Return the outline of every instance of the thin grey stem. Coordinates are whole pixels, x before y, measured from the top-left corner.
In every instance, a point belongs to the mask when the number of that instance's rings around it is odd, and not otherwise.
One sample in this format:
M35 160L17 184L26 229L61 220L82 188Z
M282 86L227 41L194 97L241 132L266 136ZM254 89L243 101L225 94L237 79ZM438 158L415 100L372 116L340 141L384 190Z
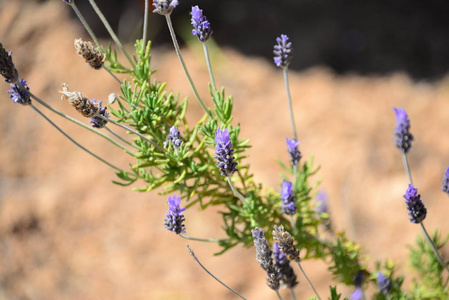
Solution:
M198 241L205 242L218 242L222 241L222 239L218 239L212 238L207 239L191 237L184 235L181 233L182 234L177 234L181 237L188 240Z
M278 300L282 300L282 298L279 292L279 290L275 290Z
M165 149L153 141L149 139L143 135L136 131L128 127L113 120L98 114L96 116L113 124L131 132L137 135L147 141L154 146L163 152L165 151Z
M106 135L101 132L96 130L89 126L69 116L68 116L52 107L42 100L30 92L29 91L30 96L43 106L66 119L90 131L104 138L116 146L120 148L126 152L133 154L133 152L128 149L110 137Z
M290 223L294 234L298 233L297 232L297 231L294 219L294 215L290 215Z
M118 171L122 171L121 169L113 165L102 158L93 153L86 148L81 145L72 138L53 122L44 114L37 108L32 104L29 105L47 121L62 134L73 143L78 147L86 152L96 158L110 167Z
M413 184L412 177L408 161L406 153L402 152L403 161L405 170L409 180L409 182L412 186Z
M89 0L90 4L97 14L106 28L111 37L126 57L132 66L134 67L134 62L126 51L116 35L108 22L96 4L94 0Z
M71 6L75 12L82 24L85 28L98 47L101 47L99 41L94 33L75 4L74 2Z
M309 285L312 289L319 300L321 300L321 299L318 293L310 280L303 269L299 261L297 261L299 267L303 275L306 279Z
M227 180L228 182L231 188L231 189L236 197L238 197L243 203L247 204L247 199L240 193L239 193L233 184L231 179L228 175Z
M236 291L227 285L219 279L203 266L193 251L188 245L187 247L188 249L190 254L194 259L200 266L200 267L212 277L236 295L240 297L241 298L246 300L246 298L244 297Z
M103 127L110 133L126 144L132 147L137 149L137 147L128 141L126 140L118 134L116 133L108 127L107 126Z
M296 298L297 300L296 295L293 288L290 288L290 289L292 300L296 300Z
M289 107L290 113L291 123L293 131L294 139L297 140L297 135L295 122L293 110L291 97L289 84L288 73L288 68L286 67L284 68L283 69L284 80L285 86Z
M199 94L189 73L181 53L179 45L177 41L176 37L171 20L170 14L166 14L165 16L172 40L174 45L175 51L179 59L183 69L186 75L192 89L200 105L203 109L209 116L210 118L214 118L213 117L210 111L204 103Z
M421 227L428 242L432 248L433 251L438 261L443 268L445 268L447 272L449 272L449 268L448 266L443 260L438 252L438 250L436 247L436 246L430 237L425 227L423 222L420 222Z
M105 66L103 66L103 69L105 69L117 82L121 85L124 83L113 73Z
M215 96L216 92L217 91L214 77L210 60L209 51L208 52L207 42L202 42L206 60L206 62L212 87L214 96Z
M148 0L145 0L144 14L143 31L142 42L143 52L145 52L147 41L147 29L148 23L149 5Z

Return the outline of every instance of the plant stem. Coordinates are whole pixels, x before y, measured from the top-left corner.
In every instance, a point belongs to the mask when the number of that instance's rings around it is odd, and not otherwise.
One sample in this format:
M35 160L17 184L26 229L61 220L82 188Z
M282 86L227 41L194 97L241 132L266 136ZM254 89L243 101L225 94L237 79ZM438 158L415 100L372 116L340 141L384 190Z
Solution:
M181 237L188 240L198 241L205 242L217 242L222 241L222 239L208 238L210 239L197 238L191 237L184 235L181 233L182 234L177 234Z
M118 171L122 171L121 169L113 165L102 158L93 153L81 145L72 138L53 122L44 114L37 108L32 104L29 105L47 121L54 127L62 134L78 147L86 152L96 158L110 167Z
M217 90L216 87L215 80L213 75L212 68L210 60L209 51L208 52L207 42L202 42L206 60L206 62L212 87L214 96L215 96Z
M116 137L120 140L128 145L137 149L137 147L128 141L126 140L118 134L116 133L108 127L107 126L103 127L110 133Z
M284 67L283 70L284 79L285 87L287 95L290 113L291 123L293 130L293 135L295 140L297 141L297 135L295 122L293 110L291 97L289 85L288 72L288 68Z
M116 77L116 75L110 71L107 67L103 65L103 69L105 69L117 82L121 85L123 84L121 80Z
M293 288L290 288L291 296L293 300L294 300L298 299L296 297L296 295Z
M145 0L144 14L143 31L142 42L143 52L145 52L147 41L147 35L148 17L149 7L148 0Z
M446 269L447 272L449 272L449 268L448 266L443 260L439 254L435 244L434 243L430 237L425 227L423 222L420 222L421 227L428 242L432 248L433 251L438 261L442 267Z
M282 300L282 298L279 292L279 290L275 290L278 300Z
M239 193L233 184L229 176L228 175L227 180L228 181L230 188L231 186L231 189L236 197L237 197L245 204L247 204L247 200L243 195Z
M101 132L96 130L89 126L69 116L68 116L52 107L42 100L30 92L29 91L30 96L43 106L66 119L90 131L106 139L113 144L126 152L131 154L134 155L133 152L128 149L110 137L106 135Z
M133 61L129 55L126 51L116 35L112 29L110 25L98 7L95 2L95 0L89 0L90 4L97 14L106 28L111 37L126 57L132 66L134 67L135 65Z
M189 82L192 89L200 105L203 109L209 116L212 120L213 117L210 111L204 103L199 94L189 73L181 53L179 45L176 38L171 20L170 14L166 14L168 15L165 15L167 23L176 53Z
M82 24L88 32L91 37L94 41L96 43L97 47L101 47L101 46L96 36L88 24L75 4L74 2L71 6L80 20Z
M219 279L203 266L193 251L194 250L191 250L190 246L187 246L188 249L190 254L191 254L194 259L206 273L207 273L221 284L224 286L236 295L240 297L241 298L247 300L243 296L233 289L227 285Z
M297 261L299 267L302 273L306 279L309 285L312 289L319 300L321 300L321 299L318 293L312 283L309 279L302 267L300 263L300 261Z
M405 170L409 180L409 182L412 186L413 184L412 177L406 153L402 152L403 161Z

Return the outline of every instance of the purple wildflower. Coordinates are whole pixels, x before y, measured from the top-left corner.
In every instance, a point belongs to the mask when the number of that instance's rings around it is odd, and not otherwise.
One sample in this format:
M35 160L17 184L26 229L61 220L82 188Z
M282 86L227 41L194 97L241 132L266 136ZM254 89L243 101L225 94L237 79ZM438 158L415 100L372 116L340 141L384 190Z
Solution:
M275 263L276 268L277 268L282 281L288 288L293 288L298 284L297 277L294 272L291 266L290 267L290 262L284 253L280 251L280 249L278 243L273 244L273 255Z
M161 15L167 15L171 14L174 8L178 5L178 1L176 0L153 0L153 5L155 8L153 11L153 13L157 13Z
M328 202L328 198L326 192L324 191L319 191L315 199L318 204L318 206L316 206L315 211L316 213L320 214L321 220L324 225L324 226L328 231L331 227L331 223L329 217L323 217L322 214L329 214Z
M202 10L197 6L193 6L191 12L191 24L193 25L194 29L192 30L192 34L197 36L202 43L206 42L209 38L213 32L211 29L210 23L207 19L205 15L204 17Z
M238 170L236 168L237 164L234 160L236 158L232 155L234 151L232 148L233 146L231 142L229 134L228 129L222 130L219 127L216 132L215 139L216 144L215 151L217 161L217 165L220 171L221 171L221 175L229 177Z
M381 272L378 272L376 280L379 291L384 294L388 294L388 293L390 289L390 279Z
M21 83L10 84L10 90L7 92L10 94L10 98L14 100L12 102L24 105L30 105L31 101L29 93L28 94L29 88L25 80L20 78L19 82Z
M185 208L180 208L181 198L176 195L168 198L168 202L169 210L166 215L166 218L164 218L164 225L166 229L175 232L176 234L185 233L186 229L183 223L185 221L185 217L182 213L187 209Z
M410 184L406 192L403 197L407 200L405 200L406 203L410 218L409 219L411 222L416 224L422 222L425 218L427 213L427 209L425 208L424 204L421 199L420 200L421 195L417 193L417 189Z
M288 151L290 155L290 160L292 165L297 165L299 162L302 156L300 151L298 150L298 146L300 143L300 142L293 139L286 138L287 148L288 146Z
M393 108L396 115L396 121L397 125L396 125L394 134L395 142L396 147L400 149L403 153L407 153L411 147L411 143L413 140L413 135L409 132L410 128L410 121L406 112L403 108L397 109L399 108Z
M296 205L295 207L296 198L294 194L293 193L293 186L291 182L284 180L283 180L280 199L282 200L282 213L289 215L294 215L296 211Z
M169 140L174 147L175 148L179 148L182 143L182 141L180 138L180 134L177 128L178 127L172 126L170 129L170 133L167 137L167 142L169 142ZM164 145L164 146L168 146L165 142Z
M290 63L293 57L293 49L291 45L291 42L288 42L289 38L287 35L281 34L281 36L276 38L277 43L278 44L274 46L274 62L277 67L287 68Z
M18 73L16 69L12 60L12 52L7 52L6 50L0 42L0 75L4 77L6 82L11 83L17 83L19 78L18 77Z
M443 177L442 184L442 191L448 194L449 196L449 167L448 167Z
M92 102L98 106L98 109L94 116L91 117L91 121L88 123L92 123L93 124L92 127L100 129L105 127L108 121L100 117L101 116L108 118L109 118L109 113L106 112L107 107L101 107L102 103L102 101L98 101L95 99L93 99Z
M263 270L267 272L267 276L266 280L267 284L270 288L274 290L278 290L280 286L280 276L278 271L275 267L273 260L272 254L273 254L265 237L262 229L256 227L251 231L254 240L254 244L256 249L256 258L259 264Z
M351 300L360 300L364 299L364 294L362 289L360 288L356 288L351 295Z

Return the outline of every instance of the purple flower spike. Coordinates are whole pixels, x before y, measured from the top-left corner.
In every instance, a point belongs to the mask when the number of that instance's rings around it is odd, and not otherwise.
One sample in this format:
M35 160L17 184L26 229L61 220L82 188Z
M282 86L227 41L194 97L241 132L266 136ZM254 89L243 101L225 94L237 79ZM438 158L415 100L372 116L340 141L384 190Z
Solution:
M10 94L10 98L14 100L12 102L24 105L30 105L31 103L30 94L26 91L29 91L29 87L28 87L26 82L23 78L18 81L21 83L11 84L10 85L10 90L7 92Z
M322 214L324 213L329 214L328 199L328 197L325 191L320 191L317 195L315 199L319 204L315 209L315 210L318 214ZM325 218L321 217L321 221L322 221L326 230L330 230L331 228L331 223L330 218Z
M207 19L205 15L204 17L202 10L197 6L193 6L191 12L191 24L193 25L194 29L192 30L192 34L197 36L202 43L206 42L209 38L213 32L211 29L210 23Z
M406 192L403 197L407 200L405 200L406 203L410 218L409 219L411 222L417 224L421 222L425 219L427 212L427 210L424 205L421 199L420 198L421 196L417 193L417 189L412 186L414 185L409 184L409 186Z
M282 201L282 213L289 215L294 215L296 211L296 207L295 204L296 198L293 194L293 186L291 182L284 180L282 184L281 194L280 198Z
M174 8L178 5L178 1L176 0L153 0L153 5L155 8L153 11L153 13L157 13L161 15L167 15L171 14Z
M274 290L278 290L280 286L280 276L278 271L274 264L272 255L273 253L269 246L268 242L265 237L262 229L256 227L251 230L254 241L254 243L256 250L256 258L259 264L263 270L267 272L266 282L269 287Z
M281 34L281 36L276 38L277 43L278 44L274 46L274 62L277 67L287 68L290 63L293 57L293 49L291 45L291 42L288 42L289 38L287 35Z
M291 164L293 165L297 165L299 162L302 156L300 151L298 150L298 146L300 143L300 142L293 139L286 138L287 148L288 146L288 151L290 155Z
M358 288L356 289L355 289L351 295L351 300L360 300L364 299L364 294L362 289Z
M185 208L180 208L181 198L177 196L173 196L168 198L168 202L169 210L166 215L166 218L164 218L164 225L166 229L175 232L176 234L185 233L186 229L184 224L185 218L182 213L187 209Z
M410 121L406 112L403 108L397 109L399 108L393 108L396 115L396 121L397 125L395 128L394 136L395 142L396 147L400 149L403 153L407 153L411 147L411 143L413 140L413 135L409 132L410 128Z
M99 115L104 117L109 118L109 113L106 112L107 108L108 107L101 107L102 103L102 101L98 101L95 99L92 100L93 103L98 105L98 109L96 114L95 115L91 117L91 121L88 123L92 123L93 124L92 127L100 129L105 127L108 121L104 120L103 118L99 117Z
M217 161L217 165L220 171L221 171L221 175L229 177L238 170L236 168L237 164L234 160L236 158L232 155L234 151L232 148L233 146L231 142L229 134L228 129L222 130L219 127L216 132L215 139L216 144L215 151Z
M172 126L170 129L170 133L167 137L167 143L170 141L174 148L176 149L180 147L182 143L182 141L180 137L180 133L177 128L178 127ZM164 147L168 146L164 141Z
M277 242L273 246L273 254L275 265L279 272L279 276L280 276L282 281L288 288L292 288L298 284L297 277L294 272L291 266L290 267L290 262L286 256L280 249L280 248Z
M388 293L390 289L390 279L381 272L378 272L376 280L379 291L384 294L388 294Z
M448 194L449 196L449 167L448 167L443 177L442 184L442 191Z

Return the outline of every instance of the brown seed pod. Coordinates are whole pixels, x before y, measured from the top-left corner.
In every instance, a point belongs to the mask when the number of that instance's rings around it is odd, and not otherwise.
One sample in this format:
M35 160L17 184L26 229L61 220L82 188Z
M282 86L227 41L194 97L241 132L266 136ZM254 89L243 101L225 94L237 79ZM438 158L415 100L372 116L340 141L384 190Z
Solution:
M94 48L93 44L91 42L87 41L83 41L80 39L75 39L74 44L75 48L78 54L83 57L88 64L93 68L97 70L101 68L103 66L105 58L105 54L99 50Z

